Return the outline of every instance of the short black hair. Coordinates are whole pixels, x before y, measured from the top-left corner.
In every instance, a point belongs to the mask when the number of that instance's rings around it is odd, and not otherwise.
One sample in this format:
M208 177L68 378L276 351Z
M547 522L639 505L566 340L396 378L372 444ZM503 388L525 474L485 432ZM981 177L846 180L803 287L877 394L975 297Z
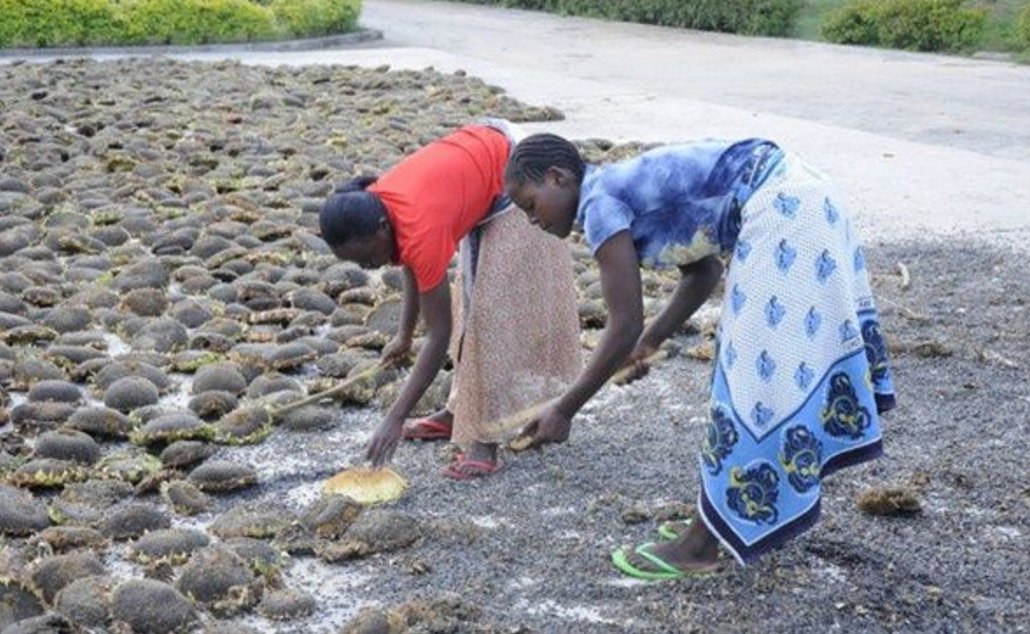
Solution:
M376 181L376 177L361 177L338 186L335 191L324 203L319 216L321 236L331 248L339 247L353 239L369 237L377 231L386 217L385 207L377 195L366 191L367 187Z
M540 183L549 168L557 167L569 170L573 174L577 185L581 184L585 171L585 164L578 150L572 143L560 136L548 133L539 133L527 137L518 143L509 160L505 175L506 179L520 184L528 181Z

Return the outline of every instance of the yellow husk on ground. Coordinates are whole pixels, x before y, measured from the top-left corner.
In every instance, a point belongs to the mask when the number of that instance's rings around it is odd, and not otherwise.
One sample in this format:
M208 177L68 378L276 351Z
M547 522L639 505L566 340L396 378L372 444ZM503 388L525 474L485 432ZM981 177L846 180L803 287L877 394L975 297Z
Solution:
M396 472L387 467L376 469L368 467L355 467L341 472L327 480L323 488L325 493L343 495L347 496L359 503L365 505L369 505L392 501L400 498L407 487L407 481Z

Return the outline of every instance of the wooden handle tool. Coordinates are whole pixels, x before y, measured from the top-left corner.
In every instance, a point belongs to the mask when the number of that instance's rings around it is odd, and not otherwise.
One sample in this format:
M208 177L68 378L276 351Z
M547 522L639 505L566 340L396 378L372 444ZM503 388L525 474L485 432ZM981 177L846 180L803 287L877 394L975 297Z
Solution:
M389 365L379 363L345 380L335 387L308 396L304 398L270 410L269 414L273 420L277 420L288 413L306 406L317 404L323 400L330 399L343 393L353 386L373 376L378 371Z
M502 419L498 424L500 428L506 432L510 432L523 427L528 424L548 407L553 402L549 400L535 404ZM528 449L533 437L520 434L509 443L509 448L516 452ZM604 385L621 384L630 376L634 369L633 367L625 367L614 373ZM669 358L674 352L663 348L644 359L644 363L650 366L657 362Z

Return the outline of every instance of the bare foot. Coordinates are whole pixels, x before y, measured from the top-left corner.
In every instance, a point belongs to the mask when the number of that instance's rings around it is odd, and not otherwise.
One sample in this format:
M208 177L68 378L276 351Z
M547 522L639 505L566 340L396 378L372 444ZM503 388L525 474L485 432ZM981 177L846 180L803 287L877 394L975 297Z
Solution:
M496 462L498 445L497 443L486 443L474 442L464 454L466 460L482 462Z
M497 471L501 466L497 460L498 443L483 443L475 442L464 453L458 456L454 462L444 468L443 475L450 478L459 480L490 475Z
M657 543L649 551L672 566L684 571L698 571L710 569L718 562L718 541L699 518L695 517L684 535L678 539Z
M453 413L444 408L426 417L428 419L449 426L453 426Z
M453 425L453 414L445 408L426 417L410 420L404 424L403 433L403 438L407 440L418 440L429 441L450 439Z

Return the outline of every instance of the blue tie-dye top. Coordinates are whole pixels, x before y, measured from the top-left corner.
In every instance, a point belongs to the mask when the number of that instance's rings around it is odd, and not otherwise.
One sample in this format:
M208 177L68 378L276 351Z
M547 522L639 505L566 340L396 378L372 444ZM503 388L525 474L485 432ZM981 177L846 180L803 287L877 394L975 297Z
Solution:
M771 140L749 139L737 142L710 140L684 145L673 145L656 148L627 161L605 166L588 166L581 187L576 222L582 229L593 254L612 236L624 230L630 230L641 264L650 267L683 266L706 256L730 251L735 244L740 225L740 209L776 163L781 153Z

